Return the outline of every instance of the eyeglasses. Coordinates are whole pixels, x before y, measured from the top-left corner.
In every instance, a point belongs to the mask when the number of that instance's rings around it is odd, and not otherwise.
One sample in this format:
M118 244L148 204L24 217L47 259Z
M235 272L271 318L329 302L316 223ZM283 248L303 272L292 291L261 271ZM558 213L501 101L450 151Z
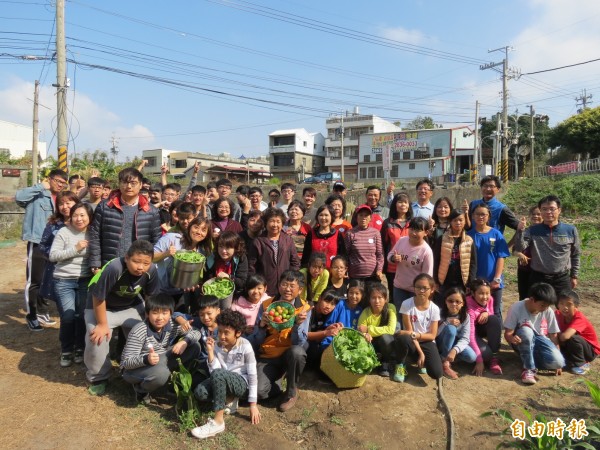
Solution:
M493 189L497 187L495 184L485 184L481 186L483 189Z
M295 192L291 189L285 189L281 191L283 192L281 193L290 193Z
M429 287L415 286L414 288L416 292L426 292L432 289Z
M58 185L61 186L63 186L67 184L67 181L61 179L56 177L50 179Z
M543 212L547 212L552 213L556 212L559 208L554 207L550 207L548 208L541 208L542 213Z
M124 186L128 186L135 187L139 186L141 183L138 181L120 181L120 184Z
M419 192L428 192L432 190L428 188L427 188L420 188L416 190Z
M481 217L486 217L490 214L486 213L477 213L473 215L476 215L474 216Z
M297 283L281 283L280 286L283 290L291 289L290 290L294 289L299 286Z

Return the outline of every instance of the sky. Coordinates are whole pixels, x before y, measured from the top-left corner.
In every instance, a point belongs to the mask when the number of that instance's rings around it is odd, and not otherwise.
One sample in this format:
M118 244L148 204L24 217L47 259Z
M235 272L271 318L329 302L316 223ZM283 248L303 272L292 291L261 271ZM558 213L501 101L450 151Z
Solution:
M508 63L512 77L508 83L510 114L526 114L532 104L536 113L548 115L552 126L577 113L577 96L597 94L600 87L600 61L587 62L600 58L600 3L596 0L506 0L502 2L461 1L406 1L224 0L118 1L66 0L65 10L69 89L67 98L70 153L110 149L112 136L116 139L120 160L140 156L143 149L165 148L173 150L251 156L268 154L268 135L275 130L301 128L326 134L325 119L359 107L360 112L407 124L418 116L431 116L439 125L474 125L476 100L480 102L480 116L490 117L502 108L502 75L493 69L481 70L479 65L503 61L504 51L487 51L509 46ZM56 95L52 84L56 83L55 44L55 5L47 0L0 0L0 120L29 125L32 121L34 80L40 80L40 139L47 142L50 155L56 156ZM547 70L575 64L579 65L557 70Z

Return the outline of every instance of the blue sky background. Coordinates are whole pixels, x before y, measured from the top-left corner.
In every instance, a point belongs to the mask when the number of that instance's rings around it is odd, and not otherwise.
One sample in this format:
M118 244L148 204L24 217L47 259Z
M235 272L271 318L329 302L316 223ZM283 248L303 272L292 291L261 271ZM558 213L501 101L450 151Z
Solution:
M500 52L488 54L488 49L512 45L508 64L523 74L600 58L600 2L593 0L529 0L496 2L394 1L209 0L157 2L149 1L66 1L66 29L71 87L68 96L71 151L108 150L112 134L117 138L121 159L141 154L142 149L159 148L250 156L268 153L268 134L278 129L299 128L325 133L326 117L359 106L361 112L407 123L420 114L443 124L474 124L475 100L481 101L481 116L489 116L502 108L500 74L492 70L481 71L478 64L503 60ZM45 0L0 1L0 120L31 124L34 79L42 81L40 118L41 138L49 144L50 155L57 153L54 135L56 65L53 61L23 60L21 56L51 57L54 51L54 6ZM533 104L537 113L549 115L551 126L577 112L575 99L584 90L594 95L600 86L600 61L565 69L521 77L509 82L509 112L529 113L528 104Z

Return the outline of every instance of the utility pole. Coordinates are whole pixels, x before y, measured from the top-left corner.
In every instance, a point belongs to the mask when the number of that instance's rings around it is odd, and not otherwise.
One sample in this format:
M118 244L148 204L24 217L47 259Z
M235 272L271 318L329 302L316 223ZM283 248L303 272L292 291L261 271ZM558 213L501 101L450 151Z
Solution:
M579 114L586 110L587 109L587 105L588 103L592 103L591 100L593 96L590 94L588 95L586 90L585 88L580 96L575 98L576 102L577 102L577 106L580 106L580 101L582 107L577 110Z
M118 149L118 145L117 147L118 141L114 135L111 138L110 143L111 141L111 149L110 151L113 157L113 163L115 163L115 165L117 161Z
M343 112L342 111L341 118L341 125L340 129L341 139L341 170L340 175L343 182L344 180L344 136L345 132L344 128L344 124L343 117L344 119Z
M38 141L39 118L38 114L39 104L39 82L38 80L35 81L34 98L33 121L32 154L32 185L37 184L38 178Z
M503 120L501 145L502 151L502 176L503 182L508 182L508 151L509 147L508 136L508 112L507 108L508 90L508 52L511 48L509 45L488 51L488 53L499 51L504 51L505 57L502 62L494 63L489 63L484 65L480 65L480 70L486 70L497 66L502 65L502 82L503 89L502 93L503 103L503 115L502 122Z
M474 158L475 174L474 181L478 184L480 167L479 164L479 150L480 152L479 145L479 103L480 102L476 101L475 119L474 142L475 140L474 147Z
M499 113L496 116L496 135L494 151L495 160L494 171L494 175L501 177L501 142L502 138L501 131L501 123Z
M533 105L530 105L530 119L531 125L530 132L531 148L530 152L531 166L531 178L535 178L535 148L534 141L535 143L534 126L534 113L535 113Z
M518 121L519 117L518 109L516 109L515 114L515 119L516 125L515 134L513 139L513 143L515 146L514 163L515 167L514 172L514 181L518 181L519 170L518 167L518 159L519 137L519 128L518 130L519 125Z
M56 52L57 74L57 82L53 86L57 88L57 134L58 156L58 167L64 171L68 171L67 152L68 141L67 124L67 111L66 102L67 98L66 93L68 86L66 75L66 51L64 25L64 0L56 0Z

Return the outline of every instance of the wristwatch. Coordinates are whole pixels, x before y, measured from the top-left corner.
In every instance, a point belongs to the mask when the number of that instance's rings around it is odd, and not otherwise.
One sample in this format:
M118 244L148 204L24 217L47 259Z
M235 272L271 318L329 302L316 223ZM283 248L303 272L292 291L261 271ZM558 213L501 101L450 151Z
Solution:
M498 283L501 284L502 280L501 278L494 278L493 281Z
M410 335L412 340L416 340L417 338L417 333L413 332L412 331L411 335Z

